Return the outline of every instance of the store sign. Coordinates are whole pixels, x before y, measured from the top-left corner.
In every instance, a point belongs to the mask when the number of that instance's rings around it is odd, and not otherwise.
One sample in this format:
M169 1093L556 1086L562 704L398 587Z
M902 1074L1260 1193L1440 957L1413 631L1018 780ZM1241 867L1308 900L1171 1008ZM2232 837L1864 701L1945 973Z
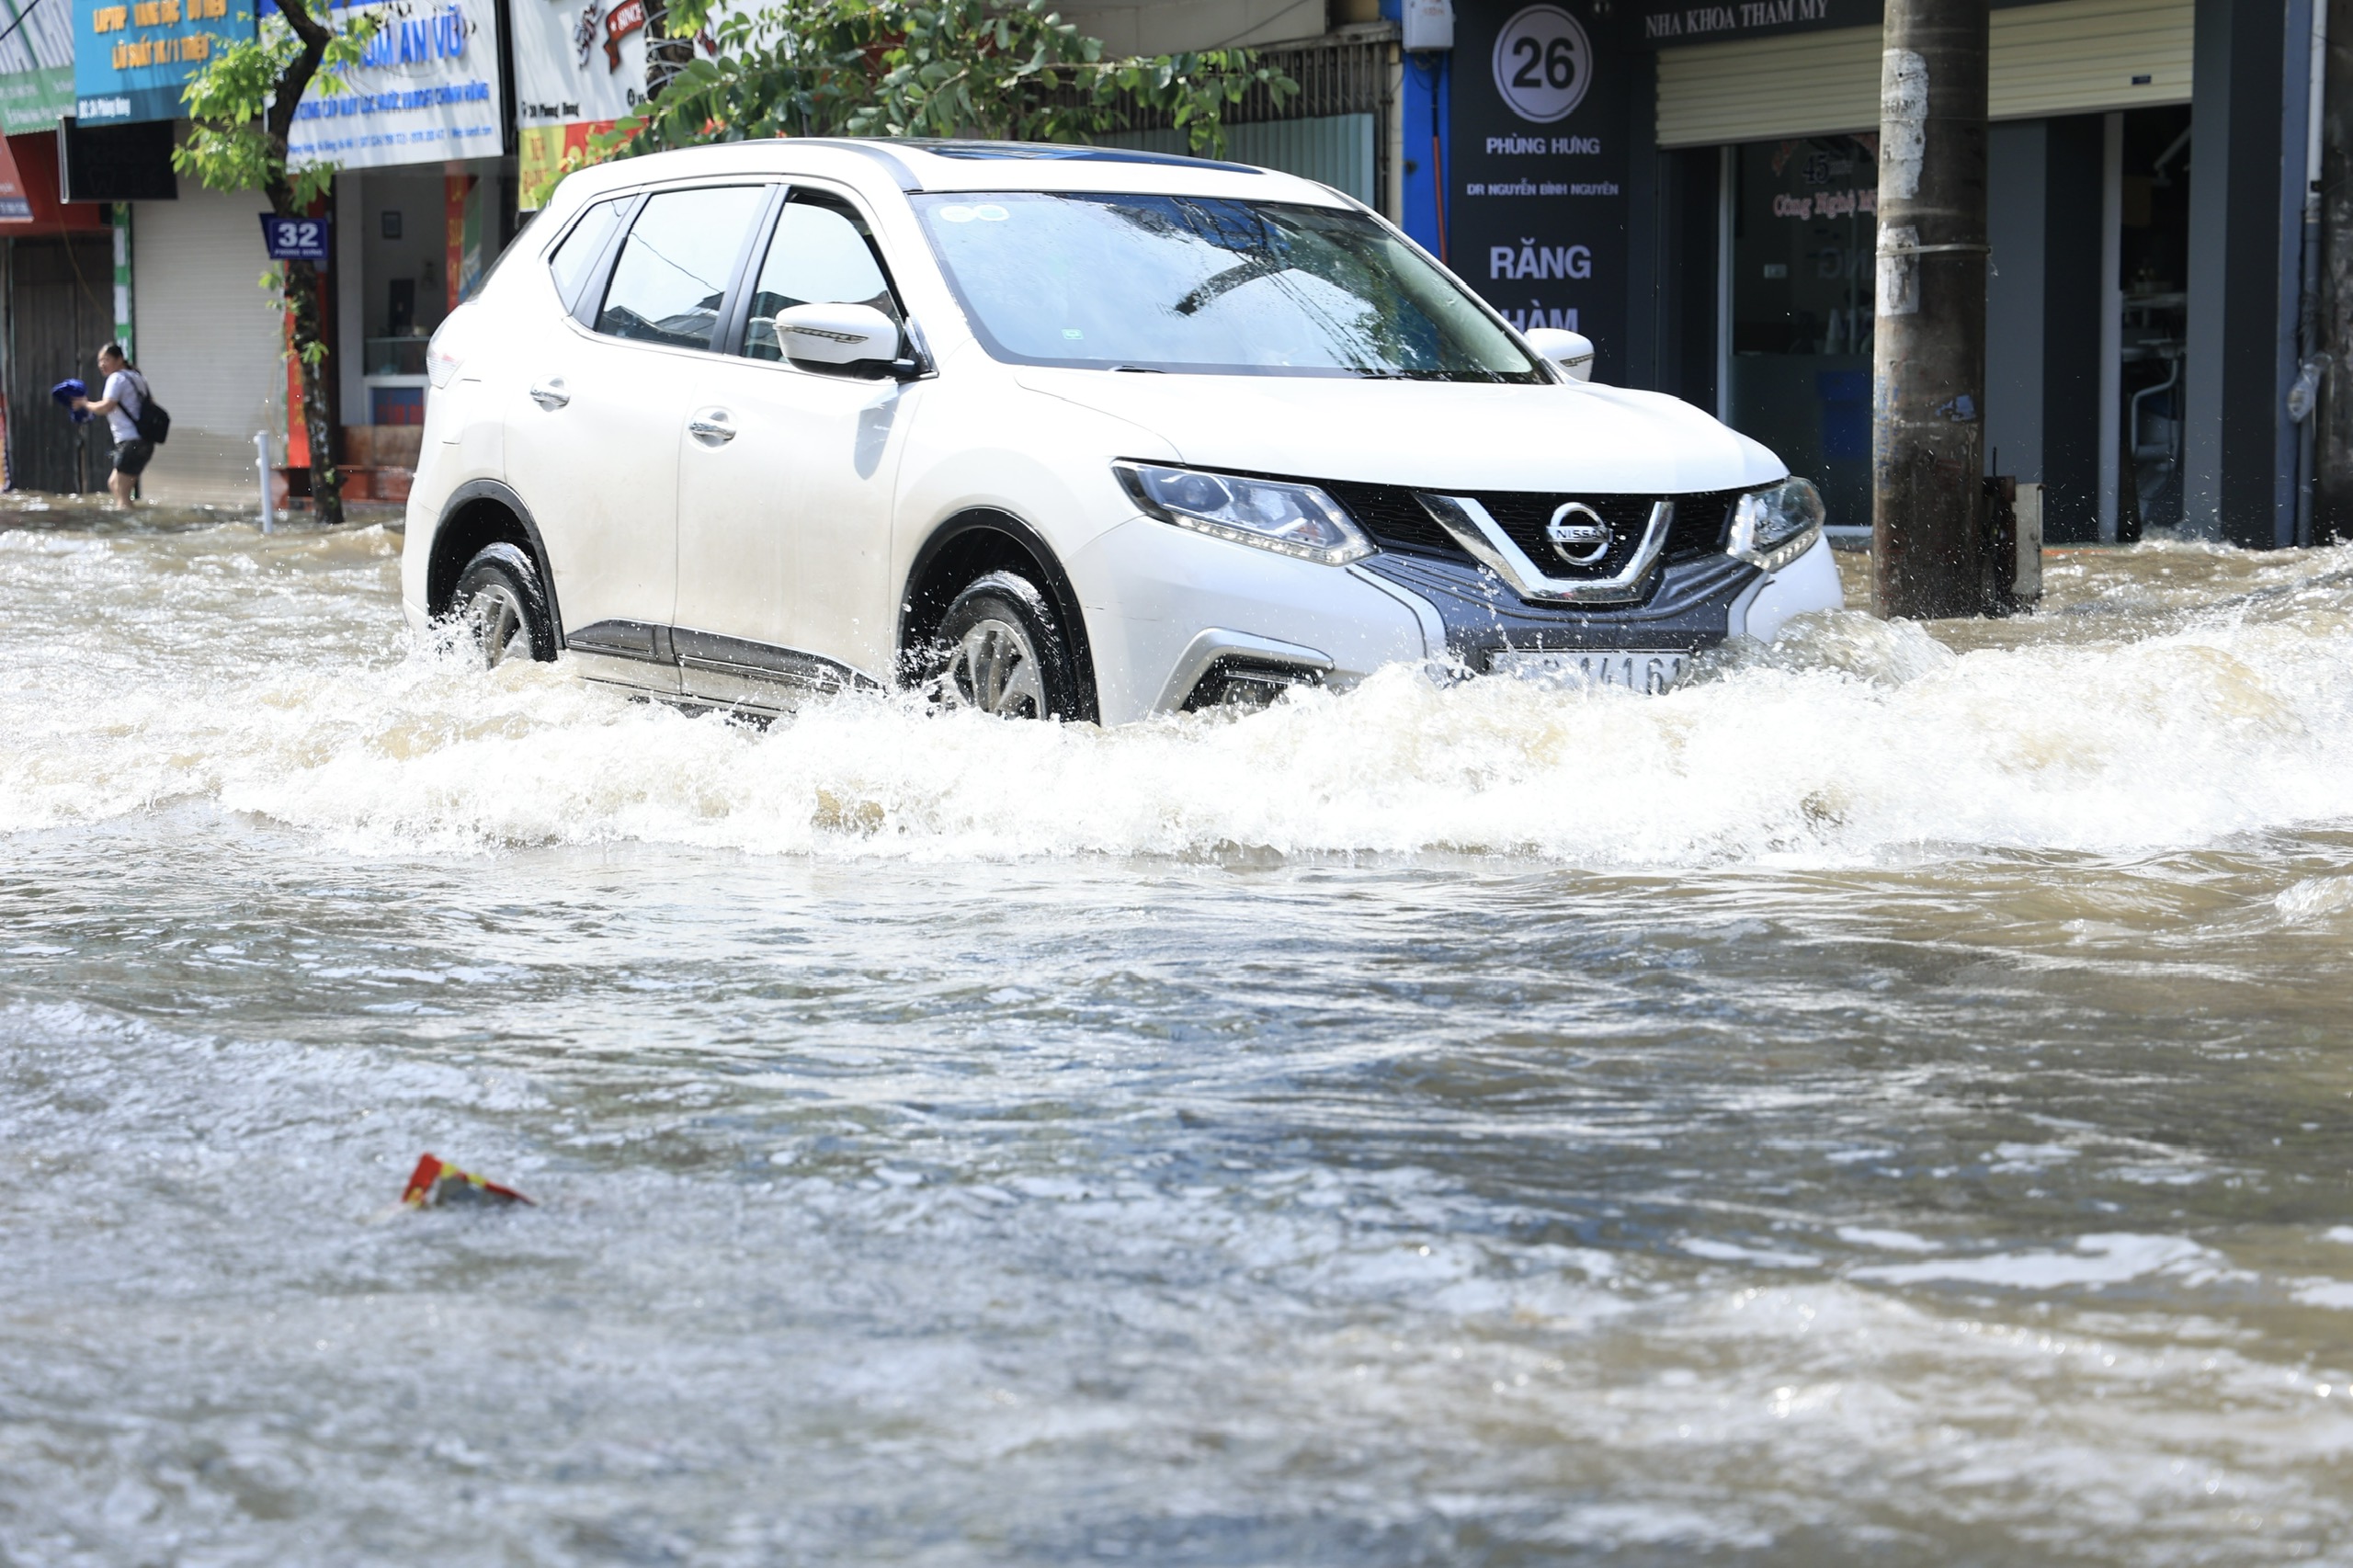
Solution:
M1581 104L1593 80L1593 47L1582 25L1569 12L1550 4L1527 6L1509 19L1495 39L1491 64L1495 87L1513 112L1534 124L1551 124L1569 115Z
M188 80L229 44L253 36L256 24L254 0L73 0L74 117L84 126L169 120L183 114L182 91Z
M289 136L289 160L299 166L327 163L351 169L500 156L503 149L496 0L378 0L337 8L339 19L371 14L379 25L358 66L344 73L340 92L315 85L305 95Z
M1451 167L1447 172L1448 252L1451 266L1517 327L1558 326L1593 337L1602 380L1625 353L1628 223L1625 72L1611 72L1602 50L1618 33L1602 11L1608 0L1554 0L1534 5L1458 0L1456 63L1451 88Z
M287 219L261 213L259 217L268 257L274 260L301 260L320 263L328 262L328 224L325 220L314 218Z
M1633 42L1652 48L1767 36L1821 28L1881 26L1881 0L1642 0L1631 20Z
M74 115L74 10L65 0L0 0L0 25L11 29L0 43L0 132L16 133L51 131L62 118Z

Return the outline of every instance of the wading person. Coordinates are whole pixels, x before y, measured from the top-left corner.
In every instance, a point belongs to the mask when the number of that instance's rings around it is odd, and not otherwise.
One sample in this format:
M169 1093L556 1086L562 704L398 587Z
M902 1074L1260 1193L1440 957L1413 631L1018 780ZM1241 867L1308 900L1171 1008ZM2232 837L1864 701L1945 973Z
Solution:
M98 351L97 366L105 377L100 400L75 399L74 406L107 417L115 444L108 490L119 506L128 509L134 506L138 478L152 459L154 443L142 435L141 421L150 401L150 392L142 374L129 361L120 344L109 343Z

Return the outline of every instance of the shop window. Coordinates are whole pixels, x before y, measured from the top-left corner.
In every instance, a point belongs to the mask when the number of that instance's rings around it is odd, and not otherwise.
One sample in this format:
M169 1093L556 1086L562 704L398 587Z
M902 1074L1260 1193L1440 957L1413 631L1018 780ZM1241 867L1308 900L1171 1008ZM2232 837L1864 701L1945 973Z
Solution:
M1877 169L1876 136L1826 136L1744 144L1733 149L1730 412L1733 426L1773 449L1795 473L1813 479L1823 491L1833 526L1868 526L1870 515L1870 400Z

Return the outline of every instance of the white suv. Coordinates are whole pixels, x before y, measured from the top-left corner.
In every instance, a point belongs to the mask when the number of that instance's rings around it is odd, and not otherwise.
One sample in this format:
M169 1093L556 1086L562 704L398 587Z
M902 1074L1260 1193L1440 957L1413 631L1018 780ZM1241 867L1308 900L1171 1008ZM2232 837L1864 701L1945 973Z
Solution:
M940 698L1004 714L1120 722L1307 683L1345 684L1398 660L1663 688L1692 652L1842 601L1815 492L1762 448L1675 398L1588 384L1591 346L1568 332L1518 333L1377 214L1316 183L1242 165L1088 147L806 139L721 145L619 162L574 176L433 342L424 449L409 506L403 596L416 624L465 616L491 657L572 655L588 676L682 702L770 712L843 687L935 682Z

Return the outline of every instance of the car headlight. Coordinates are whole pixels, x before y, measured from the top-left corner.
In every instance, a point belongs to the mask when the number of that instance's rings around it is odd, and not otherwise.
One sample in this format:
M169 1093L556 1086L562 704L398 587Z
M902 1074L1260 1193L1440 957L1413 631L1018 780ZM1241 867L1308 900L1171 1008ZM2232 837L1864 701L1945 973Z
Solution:
M1742 495L1735 505L1727 544L1727 553L1769 573L1795 561L1818 540L1826 511L1817 488L1806 479L1792 477Z
M1151 464L1124 462L1113 464L1116 474L1142 509L1159 520L1226 540L1328 565L1342 565L1375 553L1373 545L1331 496L1316 486Z

